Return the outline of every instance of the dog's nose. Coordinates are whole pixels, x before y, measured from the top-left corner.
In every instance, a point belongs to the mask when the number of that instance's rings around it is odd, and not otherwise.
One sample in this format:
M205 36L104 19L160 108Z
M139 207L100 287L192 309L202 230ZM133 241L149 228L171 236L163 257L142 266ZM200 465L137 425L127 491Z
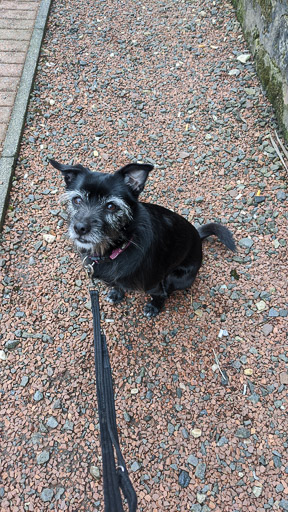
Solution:
M76 222L74 225L74 229L77 235L82 236L86 234L90 231L90 224L86 222L87 223L81 222Z

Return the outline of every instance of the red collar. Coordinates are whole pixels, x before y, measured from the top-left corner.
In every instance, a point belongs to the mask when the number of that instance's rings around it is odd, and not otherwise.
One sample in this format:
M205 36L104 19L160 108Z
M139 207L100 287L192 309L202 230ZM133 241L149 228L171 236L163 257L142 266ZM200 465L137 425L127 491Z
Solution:
M121 247L114 249L113 250L109 256L106 256L102 257L97 255L93 255L89 257L93 262L98 263L101 261L113 260L117 258L120 254L126 250L131 243L132 241L132 237L128 242L124 243Z

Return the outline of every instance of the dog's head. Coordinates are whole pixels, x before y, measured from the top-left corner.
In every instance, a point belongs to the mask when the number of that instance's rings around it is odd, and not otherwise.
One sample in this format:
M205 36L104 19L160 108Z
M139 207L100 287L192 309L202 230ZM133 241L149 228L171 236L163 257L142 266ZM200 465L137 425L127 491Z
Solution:
M154 167L149 164L141 164L135 163L126 165L112 174L93 172L81 165L64 165L50 159L50 163L63 174L66 185L66 192L62 197L68 204L68 211L70 216L69 225L69 236L80 250L103 255L109 248L127 240L127 232L134 218L139 195L143 189L149 173Z

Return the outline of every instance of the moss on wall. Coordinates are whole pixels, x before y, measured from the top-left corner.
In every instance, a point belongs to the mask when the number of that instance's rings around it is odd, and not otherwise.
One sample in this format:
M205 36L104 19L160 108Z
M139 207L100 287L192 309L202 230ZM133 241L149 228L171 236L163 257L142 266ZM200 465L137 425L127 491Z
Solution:
M281 50L277 45L271 53L271 48L266 48L264 34L269 37L273 27L273 23L277 23L277 18L272 10L276 8L272 4L272 0L231 0L237 14L237 17L241 25L246 39L249 44L252 53L254 57L257 73L269 99L274 107L277 119L279 124L282 129L284 137L288 142L288 94L283 91L288 91L288 76L284 69L280 69L283 64L283 56L280 52L286 51L286 48ZM280 18L284 19L288 16L288 12L283 14L283 9L280 17L278 13L278 24L277 29L280 30ZM282 1L278 0L278 7Z

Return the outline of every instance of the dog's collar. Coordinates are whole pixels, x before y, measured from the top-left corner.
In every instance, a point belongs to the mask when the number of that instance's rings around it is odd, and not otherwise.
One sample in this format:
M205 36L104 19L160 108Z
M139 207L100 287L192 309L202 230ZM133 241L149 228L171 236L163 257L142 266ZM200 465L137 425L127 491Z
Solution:
M132 237L128 242L123 243L122 246L119 247L113 250L109 256L92 255L88 257L91 260L95 263L100 263L101 261L114 260L123 252L128 248L132 241Z

